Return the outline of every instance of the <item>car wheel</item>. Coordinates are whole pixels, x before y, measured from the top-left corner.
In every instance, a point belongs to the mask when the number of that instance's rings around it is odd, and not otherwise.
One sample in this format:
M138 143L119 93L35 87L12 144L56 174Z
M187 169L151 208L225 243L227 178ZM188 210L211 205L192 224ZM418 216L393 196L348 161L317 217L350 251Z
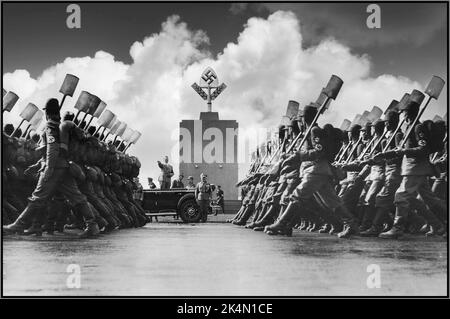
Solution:
M179 214L181 219L186 223L195 223L200 221L201 216L200 211L196 202L192 199L193 200L187 200L182 203L179 210Z

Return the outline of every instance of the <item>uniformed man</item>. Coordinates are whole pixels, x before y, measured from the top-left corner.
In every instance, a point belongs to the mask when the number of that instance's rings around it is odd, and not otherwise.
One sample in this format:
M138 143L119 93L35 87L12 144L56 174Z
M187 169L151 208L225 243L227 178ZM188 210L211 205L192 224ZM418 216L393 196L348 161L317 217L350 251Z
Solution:
M168 165L169 160L167 155L164 158L164 164L159 161L157 162L160 169L161 169L161 173L159 177L160 187L162 189L170 189L172 176L174 175L173 168L169 163Z
M196 185L194 184L193 177L191 176L189 176L187 180L188 180L188 184L186 185L186 189L195 189Z
M206 175L202 173L200 176L200 180L202 180L196 185L195 192L195 196L201 215L201 220L202 222L206 222L210 203L211 190L211 186L207 181L207 175Z
M298 220L301 215L302 207L307 206L315 194L319 195L325 205L342 219L345 227L343 231L337 235L341 238L347 238L359 231L352 216L345 207L340 199L336 194L331 181L332 173L330 163L334 158L335 154L330 155L328 152L327 137L324 130L318 127L314 127L311 131L311 137L313 149L306 151L299 151L292 155L299 165L306 160L312 164L304 168L304 173L301 181L294 191L290 198L290 202L280 218L272 225L266 226L265 231L270 235L283 234L288 236L292 234L292 227Z
M378 163L371 163L371 170L366 182L366 186L361 195L361 211L362 213L360 229L361 232L368 230L371 226L376 213L375 203L377 194L383 186L385 177L385 171L384 162ZM369 143L367 152L374 151L380 152L382 147L381 143L374 149L377 144L377 141L380 140L383 134L385 127L384 121L378 120L373 125L373 131L375 138L371 145Z
M86 227L79 237L90 237L99 234L99 229L85 196L79 190L75 180L69 172L69 164L67 158L69 141L69 137L60 129L60 122L59 103L57 99L52 98L46 104L44 108L47 120L46 129L42 136L43 146L45 149L45 161L40 173L38 183L30 198L27 206L14 223L3 227L4 233L9 233L22 232L32 219L37 217L46 208L48 200L58 191L66 197L72 204L76 212L84 217Z
M442 209L446 211L445 204L441 201L432 193L428 177L432 175L431 165L429 161L431 137L431 130L432 121L425 121L424 123L414 122L419 112L419 104L415 102L410 101L405 108L405 112L407 127L405 132L411 131L405 143L405 148L393 150L377 154L373 159L390 159L398 157L402 158L402 166L401 170L402 180L400 185L395 194L395 203L396 209L394 223L393 227L388 231L380 234L378 237L388 239L395 239L402 236L410 210L415 208L427 221L432 227L431 235L437 234L441 235L445 234L445 228L429 208ZM425 203L417 199L418 193ZM414 127L411 126L415 123Z
M179 179L174 180L172 183L172 184L171 188L174 189L181 189L185 188L184 186L183 179L184 177L181 173L178 178Z
M395 209L394 204L394 197L396 191L400 185L402 179L401 174L401 164L402 160L400 157L384 161L385 178L381 189L377 194L375 200L375 214L370 228L360 233L361 236L370 237L379 235L383 229L383 224L388 225L389 230L392 225L392 221L390 216L390 212ZM395 137L392 137L399 123L399 113L395 111L389 111L386 115L385 123L387 132L386 137L380 145L388 150L393 150L400 142L403 137L402 131L398 130ZM387 146L388 141L392 138L391 144Z

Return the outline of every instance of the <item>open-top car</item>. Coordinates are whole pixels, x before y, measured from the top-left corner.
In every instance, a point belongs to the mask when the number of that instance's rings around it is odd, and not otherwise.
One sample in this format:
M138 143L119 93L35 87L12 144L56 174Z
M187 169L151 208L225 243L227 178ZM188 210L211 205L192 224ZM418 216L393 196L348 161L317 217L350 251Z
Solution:
M185 223L194 223L200 221L200 213L195 198L194 189L164 189L166 190L156 189L153 190L147 189L144 190L143 207L148 213L149 216L179 216Z

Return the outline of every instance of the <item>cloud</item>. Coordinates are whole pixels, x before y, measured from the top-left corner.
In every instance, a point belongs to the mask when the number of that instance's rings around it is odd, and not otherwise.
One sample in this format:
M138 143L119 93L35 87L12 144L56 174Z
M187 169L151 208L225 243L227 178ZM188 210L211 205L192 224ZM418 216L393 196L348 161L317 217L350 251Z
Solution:
M230 5L230 9L229 9L231 13L237 15L243 13L247 8L249 4L247 3L233 3Z
M321 120L322 124L328 121L338 126L344 118L351 118L375 105L385 108L393 98L400 99L404 92L424 88L421 84L407 78L387 74L371 78L372 63L369 56L353 54L349 47L334 39L326 39L305 50L302 45L303 39L299 20L292 12L276 11L267 18L250 18L234 43L229 43L218 56L213 57L208 49L209 39L204 31L192 30L176 16L169 17L162 25L161 31L131 45L130 52L133 62L128 64L115 60L111 54L99 50L93 57L69 58L47 69L36 79L31 78L26 70L18 70L3 75L5 89L16 91L21 97L21 104L4 120L18 122L17 114L29 100L42 107L48 97L55 96L66 73L71 73L81 77L75 98L82 89L100 96L118 117L143 134L138 144L130 148L130 152L140 158L143 165L141 175L155 177L160 173L155 161L176 149L174 140L178 139L178 126L181 119L198 119L199 111L206 111L206 105L190 87L193 82L197 82L202 71L209 65L215 69L221 82L225 82L229 87L213 102L213 109L219 111L221 119L236 119L242 129L277 126L289 99L295 99L303 105L315 100L332 73L338 75L345 81L339 96ZM77 99L67 99L64 109L71 109ZM176 159L172 160L176 169Z
M440 30L445 30L447 23L445 12L446 8L445 4L413 3L380 3L381 28L372 30L367 28L366 21L370 14L366 10L369 3L265 3L259 5L273 12L287 10L294 12L302 22L303 34L307 45L316 45L328 37L334 37L343 43L352 47L362 48L407 43L417 47L425 44Z

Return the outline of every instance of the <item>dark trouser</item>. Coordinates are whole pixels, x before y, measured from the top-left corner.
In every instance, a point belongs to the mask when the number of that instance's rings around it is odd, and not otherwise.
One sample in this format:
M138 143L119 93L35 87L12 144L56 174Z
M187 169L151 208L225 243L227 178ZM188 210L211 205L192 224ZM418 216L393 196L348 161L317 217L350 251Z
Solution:
M447 209L446 204L432 193L427 176L403 176L402 182L395 195L396 214L395 221L395 225L402 225L409 214L409 210L412 208L419 207L422 209L427 209L426 205L433 211L428 213L428 217L423 216L429 221L430 217L429 213L439 216L442 221L447 214ZM417 195L421 195L420 196L426 206L418 204ZM435 219L431 217L432 221Z
M368 229L372 224L376 214L376 210L375 205L377 195L380 191L383 186L383 180L374 180L372 181L368 181L368 187L366 191L362 202L363 206L361 226L362 229Z
M383 186L376 196L375 203L376 209L376 213L372 225L377 229L381 229L384 222L392 223L392 218L389 216L391 211L393 211L395 206L394 204L395 194L402 181L402 176L395 174L390 174L386 176Z
M49 229L50 229L56 225L58 228L62 228L65 224L70 213L70 208L66 202L65 197L60 194L56 194L52 199L48 209L47 225Z
M300 184L296 188L290 198L290 199L301 211L304 207L308 207L310 202L315 199L315 195L325 207L333 212L345 223L349 224L354 222L354 219L343 204L341 200L336 194L331 182L330 176L325 175L305 174Z
M29 203L17 220L23 223L28 221L43 210L45 209L49 199L57 192L58 192L70 201L70 202L84 217L86 224L95 223L95 219L91 210L89 209L86 198L80 191L75 180L69 172L68 168L55 168L53 174L46 180L44 180L44 173L41 171L37 185L29 200Z
M198 204L201 216L201 221L202 221L206 222L207 220L208 213L209 207L209 200L197 200L197 204Z
M225 213L224 204L224 200L222 199L221 198L218 202L218 204L221 208L223 214Z
M109 224L114 225L117 223L114 219L112 212L109 210L107 205L102 201L94 194L86 194L88 200L95 208L99 213L101 217L105 219Z
M160 181L160 189L170 189L171 185L170 179L169 181Z

